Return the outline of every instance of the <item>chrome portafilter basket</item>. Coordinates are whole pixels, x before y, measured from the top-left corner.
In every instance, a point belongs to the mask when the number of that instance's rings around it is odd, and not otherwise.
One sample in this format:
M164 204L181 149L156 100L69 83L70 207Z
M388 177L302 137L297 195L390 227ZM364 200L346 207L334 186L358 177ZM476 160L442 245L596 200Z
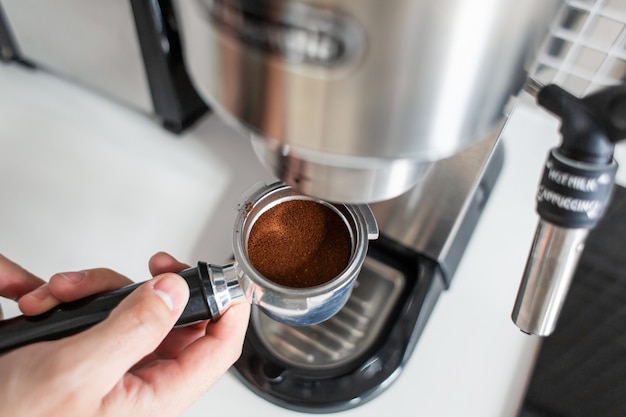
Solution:
M271 318L285 324L302 326L319 323L335 315L347 301L366 256L369 240L377 238L378 228L373 214L367 205L345 204L336 204L299 194L284 183L280 182L267 186L258 186L251 189L238 211L233 236L233 247L235 262L236 279L250 301ZM250 230L261 215L280 204L292 200L309 200L326 206L342 219L350 234L351 246L351 256L346 268L333 279L320 285L302 288L296 288L279 285L265 277L256 270L250 261L247 252Z
M319 323L335 315L346 303L366 257L369 240L377 238L378 230L374 216L368 205L336 204L299 194L281 181L268 185L257 185L248 190L237 205L237 214L233 231L233 243L234 261L226 264L216 265L199 262L197 266L180 272L190 288L189 300L176 325L180 326L206 320L216 320L233 304L249 301L274 320L290 325L303 326ZM258 272L248 258L248 242L252 228L261 215L282 203L293 200L309 200L328 207L341 219L350 234L351 254L346 267L336 277L319 285L301 288L289 287L275 283ZM40 341L58 339L81 331L107 318L112 309L142 283L137 283L116 290L61 305L39 316L20 316L0 322L0 353L28 344Z

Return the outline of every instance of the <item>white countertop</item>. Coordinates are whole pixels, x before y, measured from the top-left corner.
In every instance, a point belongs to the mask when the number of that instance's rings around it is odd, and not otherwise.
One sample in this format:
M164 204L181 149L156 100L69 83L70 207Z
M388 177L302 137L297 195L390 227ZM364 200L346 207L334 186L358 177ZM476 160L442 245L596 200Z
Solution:
M205 117L181 137L166 132L148 116L53 76L14 65L0 65L0 252L46 279L56 271L108 266L138 281L148 279L147 261L150 255L162 249L193 265L198 259L219 263L229 257L235 201L246 188L258 180L273 180L256 159L247 140L224 125L216 116ZM367 404L338 415L386 415L390 410L430 417L466 417L515 416L539 342L537 338L524 335L511 323L510 314L535 228L534 196L546 151L558 141L556 121L526 103L516 110L504 134L506 157L504 168L449 290L442 294L407 366L387 391ZM252 394L231 375L226 375L184 415L188 417L215 415L293 416L299 414L279 408ZM13 303L2 302L9 316L17 311Z

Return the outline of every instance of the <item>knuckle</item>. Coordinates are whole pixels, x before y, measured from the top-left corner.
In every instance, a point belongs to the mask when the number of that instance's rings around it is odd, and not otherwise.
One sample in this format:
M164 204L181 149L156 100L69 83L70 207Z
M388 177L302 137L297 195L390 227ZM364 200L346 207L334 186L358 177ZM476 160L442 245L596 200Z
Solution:
M95 269L90 269L85 271L87 280L92 281L99 282L103 280L109 280L113 277L115 277L120 274L108 268L97 268Z
M128 283L132 281L123 275L111 269L107 268L96 268L96 269L85 270L86 276L88 281L100 284L105 286L112 285L119 285Z

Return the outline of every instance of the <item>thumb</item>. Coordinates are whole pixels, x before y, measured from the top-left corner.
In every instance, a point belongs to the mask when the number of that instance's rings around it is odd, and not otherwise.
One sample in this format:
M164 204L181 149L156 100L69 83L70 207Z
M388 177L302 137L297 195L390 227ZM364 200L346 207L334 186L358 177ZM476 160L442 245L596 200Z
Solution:
M129 369L145 356L155 350L173 327L186 305L189 295L189 287L182 277L173 273L167 273L156 277L137 288L114 309L106 320L79 334L60 341L69 344L65 350L72 352L73 361L78 371L85 375L101 389L101 393L108 393Z

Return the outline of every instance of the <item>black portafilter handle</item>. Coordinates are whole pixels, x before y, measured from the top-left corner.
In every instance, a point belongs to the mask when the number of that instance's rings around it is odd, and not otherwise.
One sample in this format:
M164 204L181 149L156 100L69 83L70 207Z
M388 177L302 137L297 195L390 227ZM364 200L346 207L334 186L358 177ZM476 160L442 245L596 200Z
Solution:
M133 291L144 282L124 286L116 290L88 297L72 302L62 304L40 315L34 316L19 316L6 320L0 321L0 354L28 344L43 341L59 339L82 331L106 319L114 308ZM187 269L178 273L187 282L190 292L189 300L176 325L178 326L219 317L219 312L215 305L213 294L213 288L207 264L203 262L199 262L197 267Z

